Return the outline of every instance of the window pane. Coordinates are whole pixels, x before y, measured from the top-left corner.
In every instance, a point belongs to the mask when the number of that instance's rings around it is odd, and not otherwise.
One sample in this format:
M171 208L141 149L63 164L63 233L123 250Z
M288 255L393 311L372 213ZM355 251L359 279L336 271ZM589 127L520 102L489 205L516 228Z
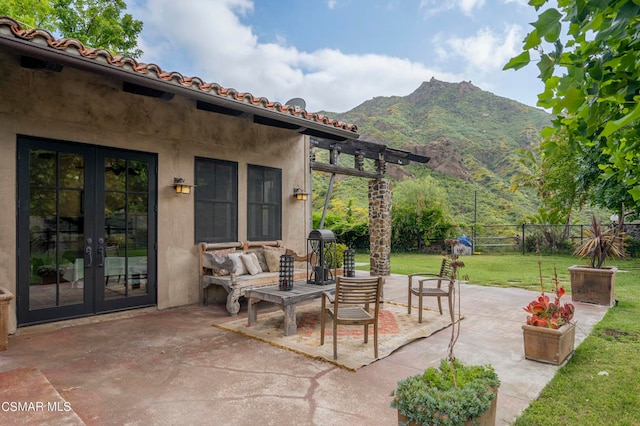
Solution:
M222 242L237 241L237 163L210 159L196 158L196 173L195 208L196 242Z
M281 183L281 170L259 166L249 165L248 170L248 189L247 187L248 198L247 233L250 240L281 239L281 225L282 217L281 194L282 190Z

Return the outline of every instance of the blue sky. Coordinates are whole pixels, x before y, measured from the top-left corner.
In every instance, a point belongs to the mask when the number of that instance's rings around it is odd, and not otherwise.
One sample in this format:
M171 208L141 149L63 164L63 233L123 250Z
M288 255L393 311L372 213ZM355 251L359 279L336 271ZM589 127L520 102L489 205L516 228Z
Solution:
M308 111L345 112L376 96L406 96L432 77L447 82L470 81L481 89L534 106L543 86L537 77L537 69L534 64L517 71L502 71L503 64L521 51L522 41L538 14L523 0L183 0L127 0L128 11L145 24L138 43L145 53L140 61L158 64L164 71L176 71L190 77L197 76L206 81L283 103L294 97L304 98Z

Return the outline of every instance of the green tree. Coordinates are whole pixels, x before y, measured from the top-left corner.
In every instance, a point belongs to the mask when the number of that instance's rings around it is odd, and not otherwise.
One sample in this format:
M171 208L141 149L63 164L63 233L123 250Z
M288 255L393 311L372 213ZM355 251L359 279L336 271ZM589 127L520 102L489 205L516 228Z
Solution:
M604 1L558 0L558 8L549 7L540 13L537 21L532 23L533 29L524 40L523 52L505 64L505 69L519 69L530 63L532 50L539 53L538 67L540 71L539 77L545 84L545 91L539 95L538 105L552 110L556 117L554 127L543 130L543 137L547 138L555 132L565 131L571 148L580 153L589 153L596 162L582 164L593 168L581 170L593 179L585 181L587 190L599 191L603 188L626 186L626 205L639 207L635 201L640 200L640 121L640 40L637 35L640 24L640 2L623 0ZM547 6L548 0L530 0L529 4L539 10ZM599 193L593 200L599 203L607 198ZM566 42L562 36L564 24L566 28ZM606 185L598 185L607 180Z
M24 26L32 28L40 28L52 31L56 30L55 19L55 12L51 0L0 0L0 16L8 16L18 21Z
M143 52L137 46L137 38L143 27L142 21L135 20L131 14L123 13L127 7L124 0L0 0L0 15L7 15L17 20L28 27L36 27L59 33L64 37L76 38L88 47L101 48L108 50L113 54L119 54L139 59Z
M548 208L555 210L561 215L566 216L567 226L574 211L579 210L584 206L587 200L587 191L582 190L580 176L582 155L572 148L564 132L560 132L541 143L542 161L541 167L543 192L546 196L544 203Z
M407 180L397 183L393 192L394 199L392 209L392 248L396 251L406 251L414 249L421 242L426 242L430 240L443 240L449 236L452 225L446 214L445 203L445 193L429 175L417 180Z

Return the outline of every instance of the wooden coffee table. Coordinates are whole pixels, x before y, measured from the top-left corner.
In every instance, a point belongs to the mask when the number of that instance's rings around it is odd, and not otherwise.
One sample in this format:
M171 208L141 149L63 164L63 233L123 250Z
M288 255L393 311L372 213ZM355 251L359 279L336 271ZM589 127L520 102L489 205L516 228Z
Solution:
M335 284L323 285L308 284L304 281L300 282L294 282L292 290L287 291L279 290L278 286L257 287L246 291L245 296L248 300L248 325L251 326L257 324L257 306L254 306L260 301L267 301L278 305L284 312L284 335L287 336L296 334L297 330L295 311L296 304L301 302L320 298L323 292L335 292Z

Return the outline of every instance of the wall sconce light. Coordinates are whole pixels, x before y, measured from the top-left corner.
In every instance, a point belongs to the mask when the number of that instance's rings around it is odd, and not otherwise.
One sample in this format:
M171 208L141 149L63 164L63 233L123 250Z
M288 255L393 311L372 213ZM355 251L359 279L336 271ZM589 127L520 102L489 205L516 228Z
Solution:
M297 200L307 200L309 194L305 192L304 191L303 189L299 188L294 188L293 195Z
M181 194L190 194L191 190L191 188L195 188L197 186L193 185L187 184L183 178L174 177L174 181L172 186L175 188L176 193Z

